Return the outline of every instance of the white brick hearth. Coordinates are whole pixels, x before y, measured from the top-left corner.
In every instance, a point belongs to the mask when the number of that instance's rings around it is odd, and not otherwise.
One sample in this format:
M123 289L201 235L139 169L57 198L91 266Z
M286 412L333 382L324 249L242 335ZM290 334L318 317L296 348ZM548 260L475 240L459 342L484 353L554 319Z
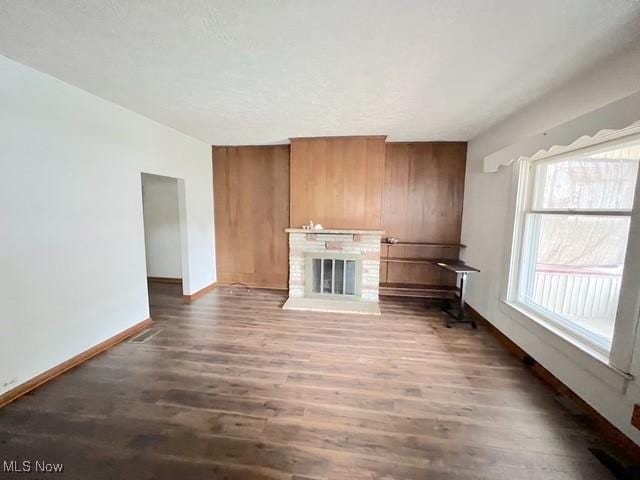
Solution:
M290 228L285 230L289 233L289 299L283 308L294 309L347 312L352 313L372 313L379 314L378 301L380 261L380 244L383 231L379 230L338 230L334 229L318 230L310 230ZM330 295L312 298L305 296L305 277L305 258L310 253L316 253L325 255L333 253L358 256L362 263L362 275L360 281L360 295L346 300Z

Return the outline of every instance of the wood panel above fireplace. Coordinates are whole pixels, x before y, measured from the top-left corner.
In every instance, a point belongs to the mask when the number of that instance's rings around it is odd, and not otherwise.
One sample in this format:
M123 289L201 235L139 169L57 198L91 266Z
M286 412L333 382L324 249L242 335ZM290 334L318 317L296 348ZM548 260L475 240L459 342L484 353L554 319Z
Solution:
M298 138L291 139L290 179L291 193L291 227L298 227L311 221L322 224L326 228L370 229L380 228L385 157L385 137L381 136L365 137Z

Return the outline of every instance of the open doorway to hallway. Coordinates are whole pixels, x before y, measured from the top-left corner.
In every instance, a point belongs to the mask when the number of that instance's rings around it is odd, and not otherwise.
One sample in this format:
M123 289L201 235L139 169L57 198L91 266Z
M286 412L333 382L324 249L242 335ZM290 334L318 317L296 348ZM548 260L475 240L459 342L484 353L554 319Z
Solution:
M149 284L149 288L157 286L170 295L181 296L183 289L183 278L181 232L180 205L179 197L180 193L179 183L180 179L160 175L141 173L147 278Z

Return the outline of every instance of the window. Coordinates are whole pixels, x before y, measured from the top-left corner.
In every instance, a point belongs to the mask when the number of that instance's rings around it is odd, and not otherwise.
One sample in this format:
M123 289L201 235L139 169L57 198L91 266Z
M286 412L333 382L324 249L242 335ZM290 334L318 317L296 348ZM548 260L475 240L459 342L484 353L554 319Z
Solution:
M605 144L589 149L531 162L524 170L526 177L526 191L522 198L522 230L515 301L544 321L551 323L589 347L605 354L610 352L620 292L640 157L640 140Z

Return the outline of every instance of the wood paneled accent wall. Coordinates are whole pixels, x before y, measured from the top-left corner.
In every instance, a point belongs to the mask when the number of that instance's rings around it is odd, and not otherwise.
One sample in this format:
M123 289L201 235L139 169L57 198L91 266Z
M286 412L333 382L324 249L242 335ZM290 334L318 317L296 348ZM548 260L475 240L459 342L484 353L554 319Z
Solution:
M413 142L409 143L387 143L382 210L382 227L388 236L398 237L402 242L424 242L456 244L460 243L467 143L463 142ZM400 263L382 264L381 280L390 283L416 283L433 285L452 284L454 277L447 272L432 265ZM456 248L406 246L402 247L391 247L390 257L408 257L455 258L459 255Z
M290 186L291 190L290 225L294 227L299 227L311 221L322 224L325 228L380 228L382 219L381 213L385 158L385 136L369 137L297 138L291 140Z
M275 146L245 147L213 147L214 205L216 240L216 258L218 282L224 283L241 282L251 286L286 288L288 284L288 239L284 230L289 224L289 164L290 150L288 145Z
M289 146L233 147L213 147L213 156L217 271L220 283L241 282L253 286L286 288L288 281L288 240L284 229L289 226L299 226L311 220L328 228L383 228L388 236L398 237L402 242L425 242L459 244L460 237L466 154L466 142L433 142L385 143L384 137L294 138ZM453 285L454 279L451 274L430 264L386 262L381 264L381 282L388 283L434 285ZM407 246L383 247L383 256L406 258L457 258L457 248Z

